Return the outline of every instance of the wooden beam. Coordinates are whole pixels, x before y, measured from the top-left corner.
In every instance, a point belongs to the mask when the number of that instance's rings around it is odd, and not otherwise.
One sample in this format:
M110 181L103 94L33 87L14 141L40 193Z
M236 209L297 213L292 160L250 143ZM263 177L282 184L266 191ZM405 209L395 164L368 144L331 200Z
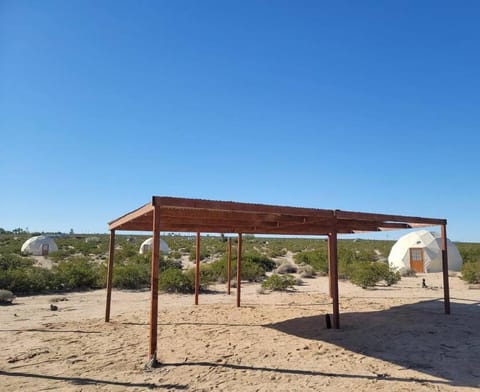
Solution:
M237 254L237 289L236 293L237 307L240 307L241 301L241 268L242 246L242 234L238 233Z
M194 220L202 219L211 222L229 222L234 221L247 222L282 223L295 223L299 224L306 223L314 223L318 221L333 220L333 216L323 217L313 217L305 214L301 215L297 215L277 213L267 212L243 211L215 210L200 208L196 209L186 208L178 208L165 207L161 208L161 222L170 221L186 222L193 219Z
M144 215L152 213L153 208L152 204L147 204L143 206L118 218L113 221L109 222L109 229L114 230L131 221ZM151 224L150 227L146 230L151 230Z
M106 285L107 291L106 303L105 316L105 322L109 322L110 318L111 298L112 286L113 268L114 262L115 240L115 230L111 230L110 233L109 254L109 258L107 272L107 281Z
M443 279L444 293L444 306L445 314L450 314L450 297L449 288L448 265L448 249L446 229L446 225L441 225L441 234L442 264Z
M328 235L329 259L329 264L331 267L331 271L330 278L332 281L332 297L333 319L333 328L337 329L340 328L339 307L338 279L338 268L337 245L337 233L333 232Z
M198 231L196 234L196 254L195 275L195 305L198 305L199 290L200 282L200 240L201 242L200 234Z
M158 287L159 273L160 251L160 233L159 229L160 225L160 215L157 207L154 208L153 227L152 253L151 266L151 299L150 322L150 347L149 354L150 364L154 367L157 363L157 338L158 316Z
M376 221L387 222L410 223L422 223L434 225L441 225L446 224L446 219L441 219L427 218L407 216L370 213L357 212L347 211L335 210L335 216L339 219L352 219L359 220Z
M195 209L204 208L202 209L218 210L269 213L313 216L320 217L333 217L333 211L319 209L298 207L280 206L260 204L250 203L244 203L228 201L217 201L198 199L191 199L160 196L154 196L152 203L159 206L164 207L189 208Z

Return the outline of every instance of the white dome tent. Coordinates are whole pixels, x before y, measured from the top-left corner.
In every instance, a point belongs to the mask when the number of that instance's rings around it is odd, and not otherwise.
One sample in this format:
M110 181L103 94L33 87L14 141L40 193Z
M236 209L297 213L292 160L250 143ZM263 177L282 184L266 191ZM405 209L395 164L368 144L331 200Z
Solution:
M442 261L441 238L437 233L430 232L426 230L418 230L420 231L411 232L403 236L395 243L390 252L388 259L390 267L395 269L402 273L410 269L420 273L435 272L442 272ZM457 248L451 241L447 239L448 270L453 271L460 271L462 264L462 258Z
M37 256L45 256L50 253L58 251L58 248L55 242L51 237L45 236L36 236L29 239L22 245L21 250L22 253Z
M151 236L150 238L146 240L140 245L139 252L141 254L145 254L151 251L152 249L152 245L153 239ZM170 253L169 252L169 247L167 243L162 239L160 239L160 252L166 254Z

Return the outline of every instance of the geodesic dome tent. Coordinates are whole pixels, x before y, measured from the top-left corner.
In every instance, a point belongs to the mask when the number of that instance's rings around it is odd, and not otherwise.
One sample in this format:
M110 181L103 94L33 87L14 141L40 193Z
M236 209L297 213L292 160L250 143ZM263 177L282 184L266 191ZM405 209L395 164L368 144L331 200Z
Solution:
M145 254L151 251L152 250L152 246L153 238L151 237L143 242L140 247L139 249L139 253L141 254ZM160 239L160 249L161 253L168 254L169 252L169 247L167 243L162 239Z
M29 239L22 245L21 250L22 253L38 256L45 256L52 252L58 251L58 248L55 242L51 237L45 236L36 236Z
M401 272L411 269L418 273L431 272L442 272L442 261L441 238L438 234L425 230L418 230L420 231L411 232L403 236L395 243L390 252L388 259L389 266ZM451 271L460 271L462 264L462 258L457 248L451 241L447 239L448 269Z

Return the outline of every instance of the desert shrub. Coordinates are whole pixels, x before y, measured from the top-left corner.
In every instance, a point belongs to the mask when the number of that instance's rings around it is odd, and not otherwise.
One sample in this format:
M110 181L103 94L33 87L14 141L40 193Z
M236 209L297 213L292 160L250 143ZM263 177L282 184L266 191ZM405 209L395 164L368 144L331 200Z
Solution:
M12 303L15 298L14 294L11 291L7 290L0 289L0 304L8 304Z
M371 287L375 286L379 279L377 272L369 263L358 263L352 270L349 277L350 281L354 284L359 286L363 288Z
M85 257L77 257L66 261L62 261L52 268L52 271L54 275L54 281L56 282L56 286L66 289L76 289L95 288L98 281L98 265L89 261L89 259Z
M283 248L279 249L277 248L276 248L269 250L269 252L268 253L270 257L278 257L285 256L287 252L287 249Z
M4 255L0 254L0 270L7 270L20 268L24 268L33 266L33 260L25 257L20 256L12 253Z
M299 253L295 256L295 260L297 264L305 264L309 265L313 267L315 271L323 272L328 274L328 260L326 251L322 250L318 251L304 251Z
M253 262L247 260L243 261L242 259L241 268L241 279L253 282L259 281L263 279L265 275L265 271L262 266ZM234 274L236 277L236 261L235 264L235 270Z
M391 270L387 264L378 262L367 263L365 262L354 263L349 278L352 283L364 288L375 286L377 283L383 280L387 286L397 283L401 278L400 273L395 271Z
M416 277L416 271L410 268L409 268L405 270L401 273L402 276L407 277Z
M168 269L182 269L182 265L181 260L169 258L164 257L160 262L160 271L164 271ZM150 265L151 261L149 260L148 264Z
M301 278L314 278L316 275L316 273L314 269L311 265L305 264L298 266L298 271L297 271L300 275Z
M265 270L262 265L262 263L258 263L249 259L242 259L241 268L241 279L249 281L257 281L262 280L265 275ZM216 261L205 266L201 266L204 271L204 273L209 275L211 280L209 281L216 281L220 279L225 282L227 278L227 262L225 257ZM232 260L232 273L231 277L234 278L236 275L236 260Z
M288 262L284 262L276 269L276 273L279 274L297 273L297 266Z
M138 264L130 262L131 263L122 263L114 266L113 273L113 277L112 282L114 287L122 289L138 289L148 287L150 286L150 266L147 264Z
M296 280L294 276L288 274L284 275L273 274L266 279L262 283L262 287L269 290L276 291L284 291L290 289L292 289L296 282Z
M456 243L456 245L462 257L464 263L466 264L472 262L480 262L480 244L478 243Z
M468 262L463 264L461 272L462 276L462 279L471 284L476 284L480 283L480 262Z
M181 259L182 254L180 253L182 252L176 251L171 251L169 254L169 258L177 260Z
M304 282L301 278L295 278L295 286L301 286L305 283Z
M219 277L212 271L211 266L211 265L206 264L208 265L200 265L200 289L205 290L209 284L218 281ZM195 280L195 268L191 268L183 273L186 275L193 283Z
M397 271L390 270L386 272L382 277L383 280L387 286L391 286L397 283L401 280L401 274Z
M246 262L256 264L260 266L264 271L269 272L273 270L276 266L275 262L271 259L268 257L264 255L252 253L248 254L245 254L242 258L242 265Z
M203 260L209 257L211 254L209 250L205 249L205 246L204 246L200 248L200 260ZM195 262L196 260L196 248L195 246L190 249L189 256L190 261Z
M57 287L51 271L43 268L33 266L26 268L17 268L8 270L0 271L0 287L3 289L9 290L17 294L25 294L36 293L44 291L57 289Z
M190 293L194 292L195 288L194 281L194 274L189 273L185 273L180 270L176 268L171 268L164 271L160 275L159 284L159 288L161 291L177 293Z

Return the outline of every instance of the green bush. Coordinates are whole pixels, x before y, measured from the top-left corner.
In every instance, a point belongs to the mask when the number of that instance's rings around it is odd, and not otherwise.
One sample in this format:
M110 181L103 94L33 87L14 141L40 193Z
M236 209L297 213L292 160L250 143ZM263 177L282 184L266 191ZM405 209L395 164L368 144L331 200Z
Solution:
M54 290L58 288L56 285L55 280L51 271L40 267L32 267L28 268L21 268L4 271L0 271L0 287L11 291L17 294L23 294L36 293L48 290Z
M276 264L273 260L266 256L261 254L249 253L251 254L245 254L242 258L242 266L246 263L251 263L259 265L264 271L269 272L273 270L276 266Z
M377 283L383 280L387 286L397 283L401 278L400 273L391 270L387 264L379 262L365 263L367 262L360 262L352 265L352 266L349 278L352 283L364 288L375 286Z
M2 255L0 253L0 272L1 270L5 271L8 270L21 268L25 268L33 266L33 260L25 257L20 256L16 254L12 254Z
M354 284L359 286L363 288L371 287L375 286L379 279L377 272L369 263L359 263L353 267L349 277L350 281Z
M328 273L328 259L326 251L322 250L317 251L304 251L299 253L295 256L295 260L297 264L305 264L309 265L313 267L315 271L324 273Z
M262 287L269 290L276 291L285 291L289 289L293 289L293 287L296 283L296 278L293 276L288 274L284 275L273 274L262 282Z
M139 289L149 287L151 278L150 277L151 272L149 264L140 264L129 262L131 263L127 263L119 264L114 266L113 273L112 283L114 287L122 289Z
M462 274L462 279L471 284L476 284L480 283L480 262L468 262L463 264L461 272Z
M179 293L190 293L194 292L195 288L194 281L194 274L188 273L184 273L180 270L176 268L171 268L164 271L160 274L159 284L159 288L161 291Z
M253 261L248 258L242 259L241 266L241 280L254 281L254 282L262 280L265 275L265 270L260 262ZM221 259L207 265L202 265L200 269L210 276L210 281L218 281L216 280L226 281L227 277L227 262L225 258ZM232 265L231 278L236 277L236 259L232 259Z
M98 272L99 270L98 265L90 261L85 257L76 257L67 261L62 261L52 268L52 272L54 275L54 279L57 283L56 286L65 289L78 289L95 288L98 282Z
M219 280L218 275L212 271L211 265L200 265L200 289L205 290L210 283L214 282ZM191 282L195 282L195 268L191 268L183 273L188 277Z

